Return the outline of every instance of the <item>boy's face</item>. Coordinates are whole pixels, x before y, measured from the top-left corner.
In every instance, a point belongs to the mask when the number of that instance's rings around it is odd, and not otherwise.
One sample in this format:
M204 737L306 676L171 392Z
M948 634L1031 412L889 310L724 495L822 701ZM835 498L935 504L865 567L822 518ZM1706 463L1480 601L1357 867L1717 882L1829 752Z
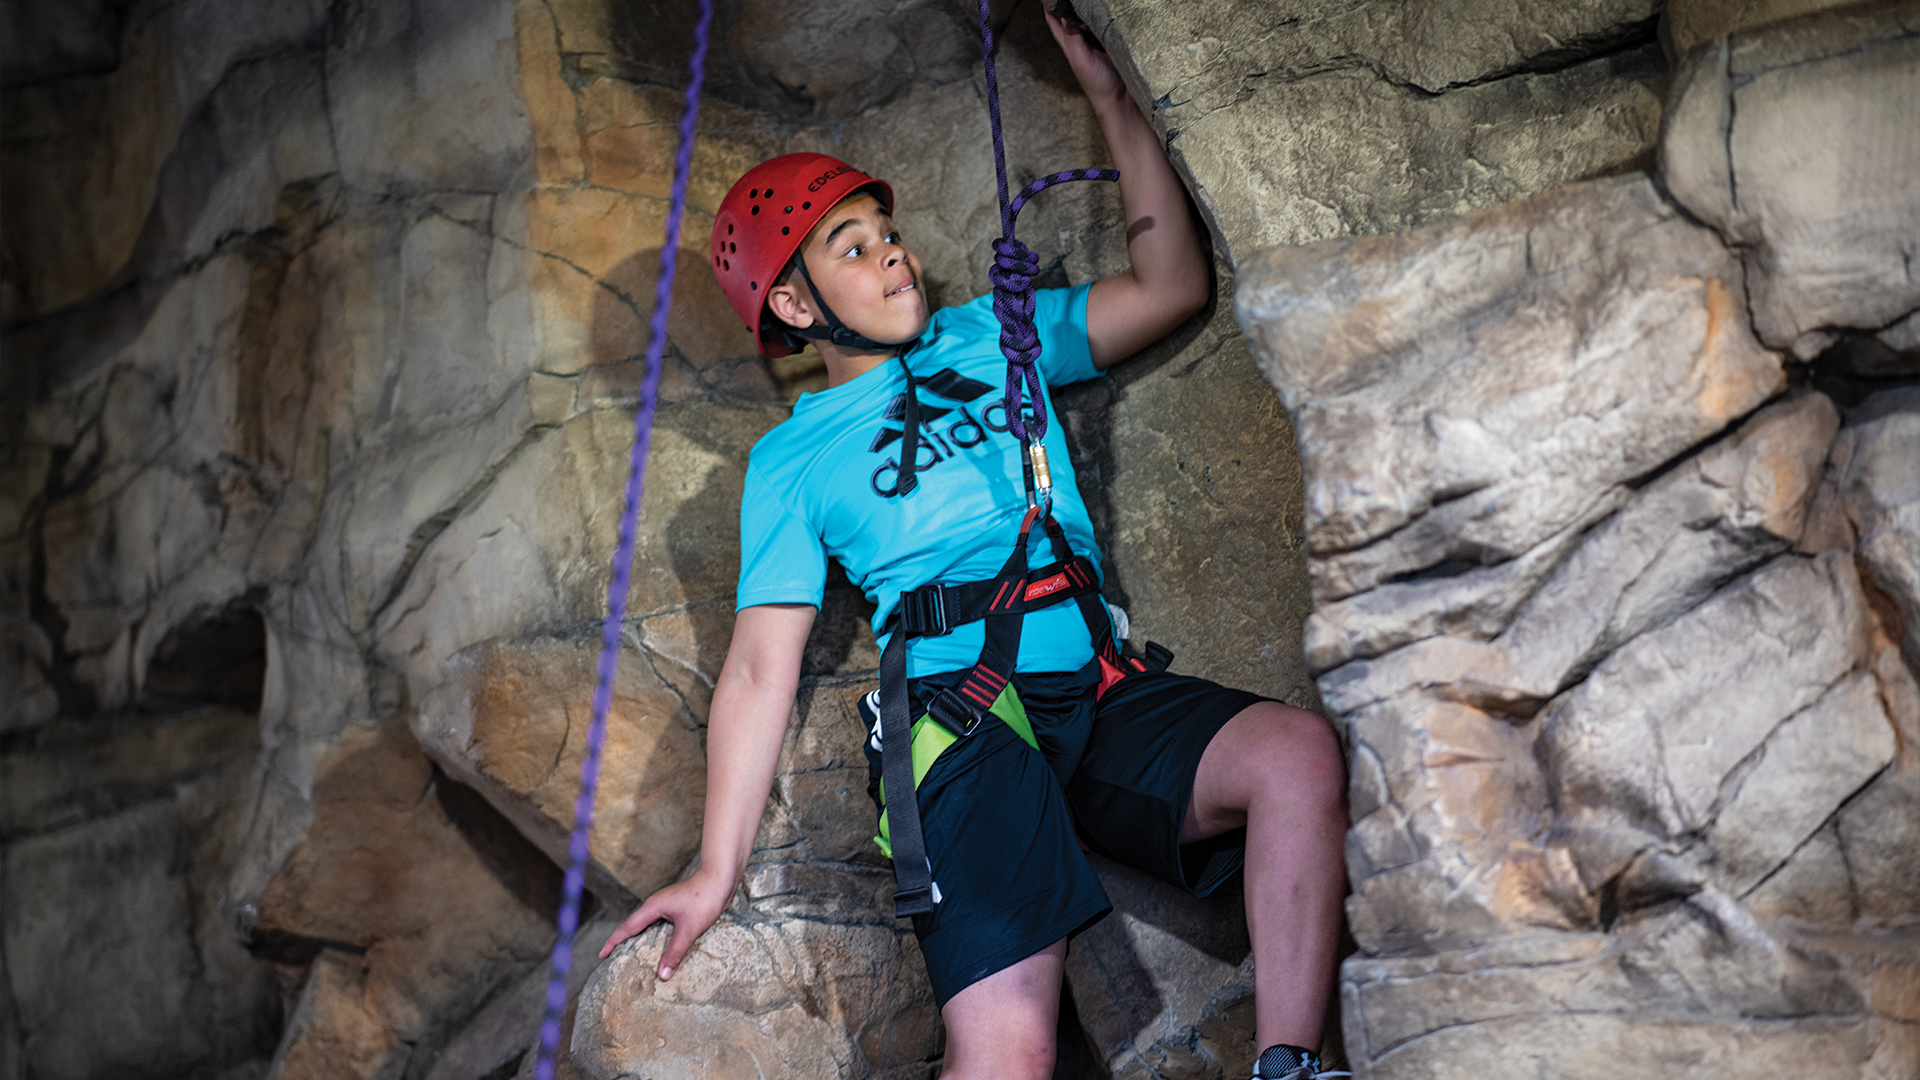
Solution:
M800 249L821 298L850 329L878 342L906 342L922 334L931 316L922 290L918 259L901 242L891 218L875 197L862 191L840 202L816 225ZM804 279L795 272L786 283L771 290L767 301L775 316L796 327L825 324Z

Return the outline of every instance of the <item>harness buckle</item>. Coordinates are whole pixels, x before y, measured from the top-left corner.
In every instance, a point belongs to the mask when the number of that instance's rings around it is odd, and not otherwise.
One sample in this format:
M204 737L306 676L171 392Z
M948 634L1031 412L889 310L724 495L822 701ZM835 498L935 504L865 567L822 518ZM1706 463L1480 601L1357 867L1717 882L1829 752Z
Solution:
M914 636L941 636L950 632L945 602L945 586L936 583L903 594L901 601L902 630Z
M966 738L976 730L985 712L969 705L951 689L945 689L932 696L925 704L923 711L957 737Z

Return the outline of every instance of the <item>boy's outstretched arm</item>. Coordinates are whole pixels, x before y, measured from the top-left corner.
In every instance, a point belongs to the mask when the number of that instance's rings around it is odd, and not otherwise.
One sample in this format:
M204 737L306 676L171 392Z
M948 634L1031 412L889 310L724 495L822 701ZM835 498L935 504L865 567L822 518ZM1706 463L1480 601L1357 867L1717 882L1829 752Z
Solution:
M1046 19L1094 109L1120 177L1130 269L1094 283L1088 297L1087 324L1093 364L1102 370L1159 339L1205 306L1210 288L1210 272L1191 218L1186 193L1165 153L1158 135L1132 100L1107 54L1093 47L1084 36L1048 11Z
M794 702L804 645L818 610L809 604L752 605L739 611L725 663L712 698L707 745L708 773L699 868L691 877L655 892L608 937L599 954L604 959L618 945L663 918L675 928L661 959L660 978L667 979L690 948L725 909L743 873L772 784L783 737Z

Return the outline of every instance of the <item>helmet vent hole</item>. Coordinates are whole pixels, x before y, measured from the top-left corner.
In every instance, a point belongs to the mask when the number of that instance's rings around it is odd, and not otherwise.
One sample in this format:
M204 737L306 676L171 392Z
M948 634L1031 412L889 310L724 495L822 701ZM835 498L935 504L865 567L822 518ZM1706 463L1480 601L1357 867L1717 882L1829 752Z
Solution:
M753 290L757 291L757 282L750 282L750 290Z
M732 235L734 231L734 226L730 222L727 228L729 235Z
M790 214L793 212L794 208L790 204L784 208L784 212Z
M758 188L753 188L750 192L749 198L758 198L760 193Z
M791 230L790 231L790 227L783 226L781 231L783 235L789 235Z
M760 212L760 205L755 205L751 207L751 214L756 215Z
M724 260L721 260L722 266L724 270L730 270L730 261L722 259Z
M802 205L802 209L806 210L811 208L811 201L805 201Z
M737 244L730 242L728 246L729 253L737 253Z

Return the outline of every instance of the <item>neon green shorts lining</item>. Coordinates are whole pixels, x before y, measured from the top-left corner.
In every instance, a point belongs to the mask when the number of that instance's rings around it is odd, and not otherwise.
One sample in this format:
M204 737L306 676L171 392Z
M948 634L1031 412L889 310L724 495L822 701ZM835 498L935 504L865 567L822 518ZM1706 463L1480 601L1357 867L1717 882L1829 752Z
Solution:
M917 789L936 760L961 738L924 712L911 728L910 743L912 751L914 784ZM1029 746L1038 751L1038 742L1023 704L1013 685L1006 685L987 712L998 717ZM883 808L879 818L879 833L872 839L886 857L892 858L887 812ZM880 802L885 805L885 779L880 781Z

